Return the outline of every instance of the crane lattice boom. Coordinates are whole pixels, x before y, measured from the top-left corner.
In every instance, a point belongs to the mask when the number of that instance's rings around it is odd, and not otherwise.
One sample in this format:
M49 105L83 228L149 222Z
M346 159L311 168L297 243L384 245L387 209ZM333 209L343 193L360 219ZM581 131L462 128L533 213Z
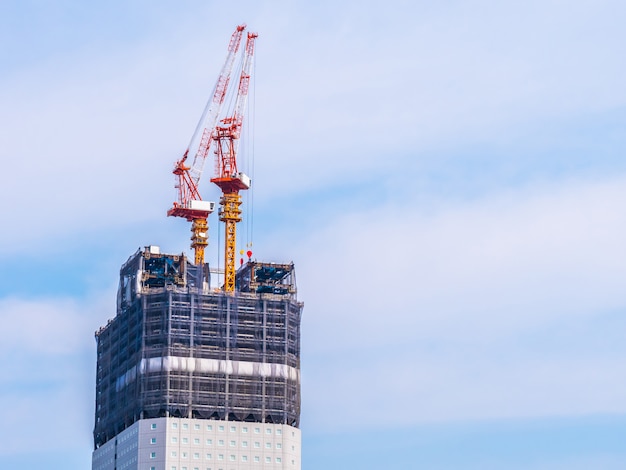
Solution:
M191 246L195 252L195 260L196 264L204 262L204 251L208 243L208 227L207 218L214 208L214 203L202 200L198 187L205 161L213 140L215 130L228 88L235 60L246 25L239 25L232 35L228 47L227 55L212 94L204 110L188 146L181 159L177 161L173 172L177 178L178 201L174 202L172 208L167 212L168 216L182 217L192 222L192 241ZM190 166L186 163L190 154L194 155L193 161Z
M240 77L237 97L232 115L221 120L220 124L216 126L213 139L216 143L216 176L210 180L222 190L219 215L221 221L225 223L225 263L224 292L235 292L236 224L241 221L241 198L239 191L248 189L251 183L250 178L237 169L237 157L238 145L242 127L245 108L247 103L250 75L253 60L255 41L258 35L254 33L248 33L247 37L244 60Z

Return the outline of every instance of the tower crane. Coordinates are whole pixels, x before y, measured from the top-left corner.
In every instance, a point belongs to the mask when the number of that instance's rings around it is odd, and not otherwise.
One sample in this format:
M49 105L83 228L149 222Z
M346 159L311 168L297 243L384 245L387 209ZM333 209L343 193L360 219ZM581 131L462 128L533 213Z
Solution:
M258 35L254 33L248 33L237 95L232 115L221 120L215 128L213 139L216 144L216 176L210 180L222 190L222 196L220 200L219 220L225 223L225 238L224 291L228 293L235 292L236 224L241 221L241 197L238 191L250 189L251 179L237 168L237 155L238 147L248 95L251 65L253 61L255 41Z
M191 222L191 247L194 251L196 264L204 263L204 255L205 249L208 244L208 215L213 212L215 204L209 201L203 201L200 195L198 187L206 158L213 141L216 137L216 128L221 110L227 91L236 55L246 26L239 24L232 35L228 47L227 56L210 98L204 110L188 146L181 159L176 162L173 172L177 179L178 201L174 202L172 208L168 210L167 215L184 218ZM186 159L193 154L193 161L189 167Z

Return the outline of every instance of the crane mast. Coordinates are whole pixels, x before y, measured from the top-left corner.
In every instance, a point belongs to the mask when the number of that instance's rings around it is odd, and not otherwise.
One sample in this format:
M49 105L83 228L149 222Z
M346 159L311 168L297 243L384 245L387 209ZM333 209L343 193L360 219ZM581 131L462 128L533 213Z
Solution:
M194 251L196 264L204 263L204 255L205 249L208 244L208 216L214 209L214 203L209 201L203 201L200 195L198 187L206 158L215 136L215 131L219 116L228 88L236 55L245 29L245 25L239 25L232 35L228 47L228 52L212 94L204 110L188 146L181 159L176 162L173 172L177 179L178 201L174 202L172 208L167 211L168 216L182 217L192 222L191 231L191 247ZM191 153L194 157L190 167L186 162Z
M249 177L237 169L237 155L239 140L241 133L245 108L247 103L251 66L253 61L255 41L258 35L254 33L248 33L243 64L239 82L237 97L232 115L221 120L215 128L213 139L216 143L216 176L210 180L222 190L222 196L220 200L219 220L225 223L225 258L224 291L228 293L234 292L235 287L236 231L236 224L242 220L240 207L242 203L239 191L249 189L251 182Z

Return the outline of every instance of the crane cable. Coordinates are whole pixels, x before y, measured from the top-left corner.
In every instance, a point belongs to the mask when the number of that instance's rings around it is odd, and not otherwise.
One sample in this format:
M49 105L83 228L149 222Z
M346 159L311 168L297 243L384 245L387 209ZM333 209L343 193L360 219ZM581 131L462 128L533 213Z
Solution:
M256 111L256 61L253 61L252 85L250 90L252 97L248 100L246 113L250 118L246 121L250 124L246 126L245 153L246 172L247 171L253 183L250 188L246 193L246 204L244 209L247 214L245 226L245 248L240 245L240 253L242 257L252 251L253 241L254 207L254 188L255 176L254 172L255 160Z
M250 122L252 125L251 134L252 132L251 147L251 151L249 157L252 161L249 163L250 173L250 178L255 182L254 165L255 150L256 138L255 140L256 132L256 59L252 64L254 73L252 75L252 110ZM254 184L253 182L248 195L249 199L248 204L249 211L248 218L248 241L247 245L248 250L252 251L253 234L254 226Z

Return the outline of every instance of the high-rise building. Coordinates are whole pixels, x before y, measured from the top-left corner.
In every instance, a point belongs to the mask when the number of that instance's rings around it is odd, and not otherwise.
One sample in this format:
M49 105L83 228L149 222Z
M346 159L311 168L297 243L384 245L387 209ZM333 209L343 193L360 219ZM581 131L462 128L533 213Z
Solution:
M294 265L248 261L237 272L235 294L211 288L208 265L194 265L183 255L163 254L153 245L136 253L121 267L116 316L96 332L97 350L97 372L93 470L190 470L301 469L300 402L300 322L303 305L297 301Z

